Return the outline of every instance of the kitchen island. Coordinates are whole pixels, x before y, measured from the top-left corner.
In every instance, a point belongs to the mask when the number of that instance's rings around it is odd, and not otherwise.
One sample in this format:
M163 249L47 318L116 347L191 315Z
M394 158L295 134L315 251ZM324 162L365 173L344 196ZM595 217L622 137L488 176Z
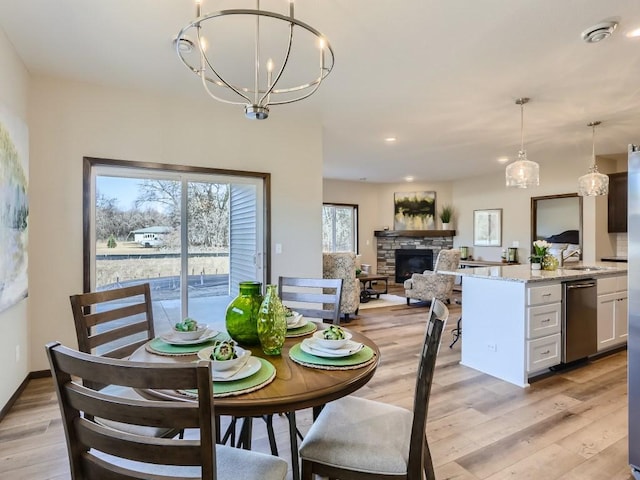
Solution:
M623 263L607 262L597 262L587 265L573 263L554 271L531 270L529 265L511 265L457 270L453 272L442 272L463 276L462 301L462 325L463 329L461 363L465 365L522 387L529 386L529 378L536 376L561 363L562 353L562 282L586 279L597 279L598 311L598 351L614 347L626 342L626 281L627 265Z

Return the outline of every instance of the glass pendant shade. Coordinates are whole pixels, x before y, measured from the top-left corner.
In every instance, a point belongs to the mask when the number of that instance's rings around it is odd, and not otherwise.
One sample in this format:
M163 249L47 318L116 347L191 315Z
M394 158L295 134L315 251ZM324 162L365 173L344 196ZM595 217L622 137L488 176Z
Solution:
M539 186L539 167L538 163L528 160L526 154L524 147L524 105L531 99L527 98L518 98L515 103L521 107L521 148L518 154L518 160L507 166L505 172L506 187L526 188Z
M526 152L520 151L519 154L518 160L507 166L505 171L506 187L527 188L537 186L539 185L539 167L538 163L531 161L526 158Z
M594 164L589 170L589 172L578 179L578 194L581 196L600 196L608 194L609 181L609 177L606 175L598 172L597 165Z
M609 186L609 177L606 175L599 172L596 162L595 149L595 127L601 124L600 120L588 124L592 129L592 166L589 168L588 173L582 176L578 180L578 194L581 196L602 196L608 194Z

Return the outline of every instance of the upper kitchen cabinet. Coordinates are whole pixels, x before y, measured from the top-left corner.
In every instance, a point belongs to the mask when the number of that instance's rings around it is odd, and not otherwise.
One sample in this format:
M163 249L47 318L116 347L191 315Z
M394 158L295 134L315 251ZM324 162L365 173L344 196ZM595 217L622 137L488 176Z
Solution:
M627 232L627 171L619 173L609 174L608 214L608 233Z

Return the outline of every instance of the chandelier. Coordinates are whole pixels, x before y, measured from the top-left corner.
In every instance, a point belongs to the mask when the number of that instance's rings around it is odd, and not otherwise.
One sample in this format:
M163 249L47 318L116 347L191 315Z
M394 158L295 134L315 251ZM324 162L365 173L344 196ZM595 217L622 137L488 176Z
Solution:
M606 175L598 172L598 168L596 163L595 148L595 127L601 124L600 120L588 124L588 126L592 127L592 164L587 173L578 179L578 194L581 196L599 196L608 194L609 181L609 177Z
M174 41L176 52L184 64L199 77L206 92L217 101L245 106L245 114L248 118L261 120L268 118L270 106L291 103L305 99L315 92L334 66L333 50L325 38L319 31L294 17L294 0L289 0L288 15L260 9L260 0L256 0L256 9L228 9L205 14L201 12L202 0L196 0L196 18L180 30Z
M524 105L529 102L530 98L519 98L514 102L521 107L521 147L518 153L518 160L507 166L505 171L506 185L508 187L527 188L539 185L539 167L538 163L528 160L526 154L524 147Z

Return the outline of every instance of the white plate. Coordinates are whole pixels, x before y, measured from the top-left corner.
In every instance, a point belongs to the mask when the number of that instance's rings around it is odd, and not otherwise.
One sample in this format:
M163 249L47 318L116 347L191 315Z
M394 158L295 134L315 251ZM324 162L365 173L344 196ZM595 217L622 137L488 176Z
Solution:
M219 334L219 332L215 330L208 329L202 336L196 339L192 340L186 340L179 338L171 332L160 335L160 338L167 343L175 345L196 345L207 341L213 338Z
M287 325L287 329L289 330L299 328L305 326L310 321L301 315L300 316L295 324Z
M231 381L242 379L246 378L256 373L261 369L262 365L261 361L256 357L251 356L248 360L246 364L236 373L232 376L227 378L220 378L217 374L218 372L213 371L213 380L222 382Z
M313 339L306 338L301 342L301 350L306 353L320 357L331 358L341 358L350 356L360 351L364 346L364 344L353 341L348 341L346 345L341 349L331 350L314 345Z

